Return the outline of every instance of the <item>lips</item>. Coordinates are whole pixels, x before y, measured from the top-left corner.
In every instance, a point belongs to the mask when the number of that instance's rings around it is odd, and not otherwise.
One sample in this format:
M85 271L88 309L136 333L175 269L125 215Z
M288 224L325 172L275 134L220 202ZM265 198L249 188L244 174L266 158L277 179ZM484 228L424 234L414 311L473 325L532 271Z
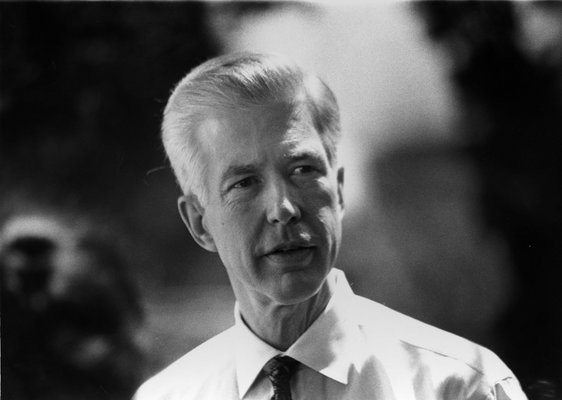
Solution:
M269 260L277 264L305 264L310 261L314 251L314 246L308 243L298 242L293 243L286 243L276 246L264 255Z

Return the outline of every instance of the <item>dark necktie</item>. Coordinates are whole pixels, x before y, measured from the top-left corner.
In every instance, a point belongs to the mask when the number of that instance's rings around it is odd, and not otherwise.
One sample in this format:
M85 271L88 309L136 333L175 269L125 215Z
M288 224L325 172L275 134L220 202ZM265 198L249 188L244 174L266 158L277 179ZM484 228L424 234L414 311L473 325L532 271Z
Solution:
M292 400L291 396L290 381L291 377L295 371L299 363L299 362L287 356L277 356L267 362L263 369L273 386L274 393L271 400Z

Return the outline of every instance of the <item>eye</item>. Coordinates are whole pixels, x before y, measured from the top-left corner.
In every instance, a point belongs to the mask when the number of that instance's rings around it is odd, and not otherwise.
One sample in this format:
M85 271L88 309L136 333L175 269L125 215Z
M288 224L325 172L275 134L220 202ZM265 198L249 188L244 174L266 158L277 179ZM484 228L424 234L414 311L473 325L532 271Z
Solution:
M311 165L303 165L296 167L293 171L293 175L304 175L313 173L318 172L318 170L315 166Z
M248 177L238 181L231 186L231 189L240 189L247 188L257 183L258 183L258 181L256 177Z

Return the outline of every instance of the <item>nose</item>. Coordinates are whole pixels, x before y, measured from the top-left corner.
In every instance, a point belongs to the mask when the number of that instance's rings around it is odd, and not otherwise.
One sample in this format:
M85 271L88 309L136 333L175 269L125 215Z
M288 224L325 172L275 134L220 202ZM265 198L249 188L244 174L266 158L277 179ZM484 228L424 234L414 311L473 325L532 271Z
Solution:
M285 183L277 182L276 183L272 183L267 195L268 209L267 214L268 222L272 224L277 224L286 225L300 220L301 216L301 211L296 201L295 197Z

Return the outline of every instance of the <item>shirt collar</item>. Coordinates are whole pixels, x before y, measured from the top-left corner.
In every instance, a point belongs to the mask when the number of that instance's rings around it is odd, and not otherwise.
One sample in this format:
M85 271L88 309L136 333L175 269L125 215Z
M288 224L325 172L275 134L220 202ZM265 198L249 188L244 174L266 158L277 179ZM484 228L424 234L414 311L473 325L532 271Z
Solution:
M282 352L263 341L250 330L242 319L239 310L238 302L236 302L234 311L235 323L235 332L237 339L233 345L236 346L235 351L236 375L240 399L244 396L267 361Z
M353 363L356 352L359 332L357 326L353 324L346 323L346 305L353 293L342 271L333 269L328 278L335 280L335 292L324 311L303 334L285 353L315 371L343 384L347 384L349 370ZM256 336L244 323L239 312L238 303L235 307L235 323L238 337L237 346L235 350L237 380L240 398L244 396L267 361L282 352L266 343Z

